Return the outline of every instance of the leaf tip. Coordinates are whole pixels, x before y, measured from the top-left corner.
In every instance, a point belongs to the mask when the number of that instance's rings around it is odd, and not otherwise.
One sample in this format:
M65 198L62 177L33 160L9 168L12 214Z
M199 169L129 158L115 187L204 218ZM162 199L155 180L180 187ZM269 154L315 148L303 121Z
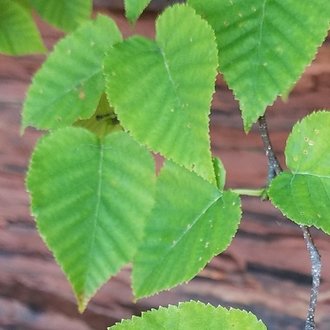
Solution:
M82 314L83 314L87 307L89 300L84 294L77 294L76 297L78 308L79 313Z

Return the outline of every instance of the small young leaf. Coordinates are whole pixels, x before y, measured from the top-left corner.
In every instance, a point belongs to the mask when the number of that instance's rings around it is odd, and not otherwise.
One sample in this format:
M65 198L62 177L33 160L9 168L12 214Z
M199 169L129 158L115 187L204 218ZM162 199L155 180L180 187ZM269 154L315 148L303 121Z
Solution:
M100 286L119 270L122 266L131 260L141 239L145 224L145 220L151 209L154 201L155 173L154 163L150 154L126 133L117 132L100 139L86 129L69 127L56 131L42 139L38 144L33 154L27 178L27 187L31 194L33 215L35 216L39 232L61 266L73 287L79 306L80 312L84 310L89 300Z
M217 187L221 192L224 188L226 180L226 171L222 162L219 158L215 157L213 157L213 164L215 175Z
M143 11L148 5L151 1L152 0L124 0L126 16L129 21L134 22L136 21Z
M100 137L104 137L106 135L111 132L123 130L112 108L110 107L107 99L105 93L101 96L99 103L95 112L92 117L84 120L79 120L73 124L73 126L86 128Z
M48 22L61 29L68 32L72 31L78 27L79 25L90 17L92 10L92 0L30 0L31 4L37 11L40 16Z
M146 226L145 237L138 251L133 264L133 289L136 297L141 298L172 287L192 278L215 256L227 248L236 232L241 218L240 201L239 196L231 192L221 192L212 184L184 168L171 162L166 162L161 171L157 181L155 205Z
M236 309L228 309L221 307L215 307L208 304L206 305L200 302L191 301L189 302L181 303L177 306L161 307L158 310L154 310L142 313L142 317L134 317L130 320L125 320L120 323L108 328L108 330L157 330L161 329L166 330L200 330L204 329L213 330L266 330L266 326L253 315L252 313Z
M46 51L44 46L38 30L29 11L22 5L11 0L0 0L0 52L9 55L23 55L35 53L40 53Z
M217 68L217 52L214 34L209 25L197 15L194 10L184 5L176 5L166 10L157 20L157 35L156 42L140 37L133 37L113 47L109 52L105 62L106 88L110 104L113 106L123 127L128 130L138 141L147 145L155 151L194 171L207 180L214 182L214 174L211 157L208 129L211 96L214 91L214 85Z
M318 0L310 1L284 0L246 0L242 1L234 0L188 0L189 4L211 24L215 31L218 45L220 70L224 75L226 81L240 103L245 128L247 132L253 123L265 112L267 106L273 103L278 95L287 95L306 67L312 60L318 48L326 36L329 27L330 13L330 1Z
M100 16L94 21L90 21L60 41L41 68L36 74L30 87L25 102L23 112L23 127L32 126L42 129L53 129L67 126L79 119L86 119L91 117L97 106L104 88L104 81L102 73L102 65L106 51L115 43L121 41L121 35L115 23L110 19L104 16Z
M272 181L269 193L270 198L274 205L280 209L282 213L298 224L310 226L312 225L322 229L326 233L330 234L330 143L329 135L330 119L330 112L319 111L310 115L294 126L293 130L288 139L285 152L287 165L291 172L285 172L281 174Z

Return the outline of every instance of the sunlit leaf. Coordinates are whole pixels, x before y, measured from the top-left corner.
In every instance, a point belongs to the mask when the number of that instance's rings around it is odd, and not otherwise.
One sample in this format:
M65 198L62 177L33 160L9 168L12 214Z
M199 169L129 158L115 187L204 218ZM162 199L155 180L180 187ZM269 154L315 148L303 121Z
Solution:
M115 43L121 41L121 35L116 25L111 19L104 16L98 16L97 20L86 23L74 32L63 39L56 45L54 50L49 56L41 68L36 74L30 87L24 104L23 115L23 127L32 126L42 129L53 129L67 126L79 119L86 119L91 117L97 106L105 87L102 71L102 64L105 56L105 52Z
M40 16L48 22L65 31L69 32L77 28L79 25L90 17L92 9L92 0L29 0L32 5L37 11Z
M318 48L327 35L330 19L330 1L318 0L310 1L284 0L206 0L188 0L189 4L211 24L215 31L218 45L220 70L224 75L226 81L240 103L245 130L249 130L251 126L265 111L267 106L272 104L279 95L287 95L301 75L306 67L312 60Z
M58 130L42 139L37 145L32 157L27 179L27 185L32 201L32 212L36 219L38 230L64 271L72 286L78 301L80 311L84 310L89 300L100 286L120 270L122 266L131 260L141 239L146 218L150 211L154 201L155 172L153 159L150 154L126 133L117 132L100 139L85 129L72 127Z
M215 157L213 159L213 163L216 180L217 186L219 190L223 190L225 185L226 179L226 171L222 162L219 158Z
M126 15L127 19L132 22L136 21L143 11L148 5L151 1L152 0L124 0Z
M10 0L0 0L0 52L9 55L23 55L35 53L40 53L45 51L43 43L38 30L29 11L22 5Z
M330 112L319 111L310 115L294 126L293 130L288 139L285 152L287 165L290 171L287 171L281 174L273 180L270 189L269 194L273 203L281 210L283 214L299 224L310 226L315 226L330 234L330 141L329 137L330 117Z
M240 201L238 195L227 191L223 192L219 190L212 184L184 168L171 162L167 162L162 169L157 180L155 205L146 226L145 237L136 255L133 266L133 289L136 297L141 298L172 287L193 278L213 257L226 249L230 243L236 232L241 218Z
M155 151L197 173L208 180L214 182L214 174L211 157L208 125L209 121L210 103L214 88L217 65L217 52L214 34L209 25L196 14L194 10L184 5L176 5L166 10L158 19L156 24L157 30L156 42L142 37L132 37L121 43L114 46L109 52L105 62L106 88L110 103L114 108L123 127L131 133L138 141L147 145Z
M215 307L208 304L206 305L200 302L191 301L189 302L181 303L177 306L161 307L157 310L154 310L142 313L142 317L134 317L130 320L125 320L120 323L108 328L108 330L157 330L161 329L166 330L200 330L204 329L211 330L266 330L266 326L253 315L252 313L237 309L228 309L221 307Z

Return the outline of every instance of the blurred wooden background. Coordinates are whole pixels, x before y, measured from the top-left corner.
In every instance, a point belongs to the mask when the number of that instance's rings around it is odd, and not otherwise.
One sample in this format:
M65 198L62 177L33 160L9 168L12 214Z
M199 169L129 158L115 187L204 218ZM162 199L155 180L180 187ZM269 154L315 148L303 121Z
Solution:
M29 213L29 201L24 186L24 178L29 158L35 142L41 134L31 129L20 137L20 114L24 96L32 75L44 60L44 56L10 57L0 56L0 329L14 330L80 330L103 329L122 318L128 318L132 315L159 305L175 304L180 301L196 299L216 305L239 307L252 311L266 323L269 329L302 329L308 303L311 279L309 259L299 227L286 220L267 202L261 202L255 198L243 199L244 213L240 229L228 251L217 257L191 282L159 295L133 303L130 287L130 268L126 268L100 290L83 315L78 314L72 292L62 273L36 232L34 222ZM248 135L244 135L238 105L220 76L217 81L211 117L211 135L213 152L222 159L227 169L227 187L259 187L265 183L267 170L266 158L263 153L262 144L256 127ZM286 139L294 123L315 109L330 108L330 40L324 43L312 65L308 68L286 102L279 100L267 111L272 140L277 153L284 166L283 151ZM316 318L319 330L330 330L330 238L313 229L313 235L322 255L323 265L321 290ZM154 23L155 13L146 13L135 27L127 24L120 10L112 11L100 5L103 0L99 0L98 10L109 14L117 21L125 36L136 33L152 37L154 33ZM50 49L62 34L38 20L47 45Z

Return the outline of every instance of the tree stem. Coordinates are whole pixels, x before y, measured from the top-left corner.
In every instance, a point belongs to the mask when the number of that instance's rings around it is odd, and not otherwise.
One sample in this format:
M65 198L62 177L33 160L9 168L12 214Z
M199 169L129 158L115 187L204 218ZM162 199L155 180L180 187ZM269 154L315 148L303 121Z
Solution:
M321 258L319 253L314 243L311 235L308 228L304 226L300 226L303 232L305 242L310 256L311 262L312 285L309 305L307 317L305 325L305 330L312 330L316 329L316 327L314 319L315 311L317 303L317 299L319 290L321 274Z
M265 152L268 159L268 183L277 175L282 171L282 169L273 150L268 130L268 128L265 116L261 116L258 120L260 134L263 142Z
M309 229L305 226L300 226L303 233L304 239L310 256L311 264L312 287L311 288L310 299L305 326L305 330L315 330L316 327L314 319L317 302L317 298L319 290L321 274L321 258L319 253L314 243L311 235ZM270 138L267 124L265 116L261 116L258 120L259 129L261 137L263 142L266 155L268 159L268 185L275 176L281 173L282 169L278 160L277 159L272 146Z

